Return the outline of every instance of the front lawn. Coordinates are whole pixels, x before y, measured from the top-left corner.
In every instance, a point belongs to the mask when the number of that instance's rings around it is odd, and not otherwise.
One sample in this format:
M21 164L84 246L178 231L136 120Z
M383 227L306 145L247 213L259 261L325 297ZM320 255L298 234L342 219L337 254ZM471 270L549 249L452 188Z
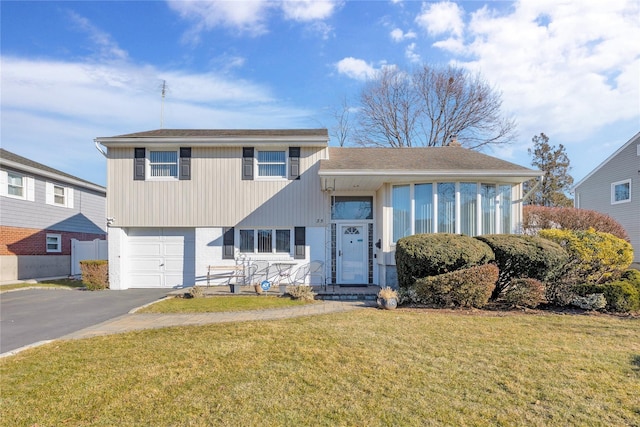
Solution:
M306 302L285 297L267 296L221 296L184 299L186 298L168 298L139 310L138 313L192 313L215 312L241 311L292 307L306 304Z
M459 311L403 310L387 311L370 308L337 314L273 321L159 329L75 341L57 342L30 350L0 361L2 384L0 415L3 425L111 425L274 426L289 425L407 426L442 425L615 426L640 425L640 320L599 315L518 314Z
M38 287L36 288L56 288L75 289L84 287L82 280L70 279L69 277L64 279L47 280L42 282L32 283L27 282L10 284L0 285L0 292L18 289Z

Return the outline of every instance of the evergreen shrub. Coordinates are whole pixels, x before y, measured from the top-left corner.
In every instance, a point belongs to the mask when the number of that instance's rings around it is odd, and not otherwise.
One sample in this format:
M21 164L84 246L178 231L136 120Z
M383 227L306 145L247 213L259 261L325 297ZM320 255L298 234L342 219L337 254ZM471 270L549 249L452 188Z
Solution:
M80 265L82 277L82 281L85 287L89 290L101 290L109 288L108 277L108 260L84 260L80 261Z
M504 298L505 302L513 306L522 306L531 308L535 308L546 301L545 294L545 286L541 281L530 278L516 278L511 280L510 284L504 289Z
M607 283L599 284L589 284L578 287L577 292L583 296L596 293L604 294L606 301L606 310L614 312L619 312L640 311L640 271L629 269L619 279Z
M495 286L499 272L498 267L494 264L485 264L429 277L420 278L415 281L413 292L418 302L443 306L453 306L481 308L487 303Z
M572 279L575 284L585 283L590 284L604 283L619 278L624 271L628 268L633 260L633 249L630 243L609 233L597 232L592 228L588 230L570 230L548 229L539 231L539 236L553 241L561 245L569 253L569 261L564 274Z
M476 238L490 246L495 255L495 261L500 271L499 279L492 294L492 299L497 299L501 293L509 286L513 279L522 278L531 278L545 283L557 279L569 258L568 253L558 244L542 237L507 234L495 234L491 235L477 236Z
M417 278L424 278L471 267L486 264L494 260L494 255L490 247L483 242L468 236L444 233L435 234L421 234L409 236L399 239L396 246L395 256L399 287L409 289Z

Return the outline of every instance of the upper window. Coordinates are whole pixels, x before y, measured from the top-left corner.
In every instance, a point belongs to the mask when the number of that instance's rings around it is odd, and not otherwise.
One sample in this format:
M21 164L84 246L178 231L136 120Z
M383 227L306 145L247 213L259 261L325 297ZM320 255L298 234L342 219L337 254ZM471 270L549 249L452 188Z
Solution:
M149 151L149 159L150 177L154 178L157 177L167 177L178 178L178 151Z
M25 182L25 178L24 176L9 172L8 175L8 195L9 195L21 198L25 198L25 190L24 186Z
M62 207L73 208L73 201L74 197L73 192L73 188L69 187L65 187L61 185L48 182L46 184L46 203L50 205L60 206Z
M258 177L266 177L271 178L275 177L280 178L287 178L286 157L286 151L258 151L257 155Z
M631 179L617 182L611 184L611 204L624 203L631 201Z

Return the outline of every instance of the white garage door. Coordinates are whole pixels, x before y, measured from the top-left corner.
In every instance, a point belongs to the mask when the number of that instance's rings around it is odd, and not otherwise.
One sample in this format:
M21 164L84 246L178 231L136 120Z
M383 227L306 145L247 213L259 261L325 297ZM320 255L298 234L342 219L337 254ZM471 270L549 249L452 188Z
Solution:
M195 281L195 233L193 229L178 228L174 229L150 228L142 228L138 229L130 229L128 233L129 275L131 288L149 288L187 286L193 285Z

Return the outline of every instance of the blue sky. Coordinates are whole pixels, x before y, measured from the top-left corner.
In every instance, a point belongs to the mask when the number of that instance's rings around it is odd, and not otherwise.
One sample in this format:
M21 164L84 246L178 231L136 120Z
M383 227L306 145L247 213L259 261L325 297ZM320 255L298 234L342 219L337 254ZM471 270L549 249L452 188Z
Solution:
M345 99L353 106L366 79L385 66L413 67L422 63L453 64L477 72L502 92L503 112L517 121L519 136L514 143L487 153L530 167L531 160L527 153L533 136L545 131L553 145L564 144L571 161L573 177L578 181L640 130L640 3L636 0L544 0L443 2L397 1L317 1L227 1L223 2L159 1L0 2L1 26L1 146L7 150L99 184L106 184L105 160L93 146L93 138L160 128L161 124L161 84L164 79L168 87L162 116L164 128L311 128L336 126L332 113Z

